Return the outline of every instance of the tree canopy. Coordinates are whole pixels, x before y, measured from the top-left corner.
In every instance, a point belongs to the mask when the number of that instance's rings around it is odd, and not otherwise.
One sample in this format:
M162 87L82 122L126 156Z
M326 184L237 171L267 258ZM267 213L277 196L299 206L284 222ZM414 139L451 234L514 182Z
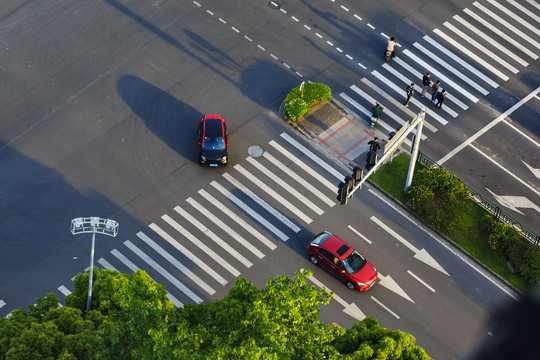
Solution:
M310 286L306 279L312 272L297 272L294 278L279 276L269 280L264 288L259 289L246 279L240 279L223 299L199 304L188 304L178 309L167 298L165 286L155 283L142 269L131 275L121 274L115 271L95 271L92 305L92 310L86 314L86 304L88 273L78 275L74 280L75 289L66 299L66 306L59 307L58 299L52 292L37 300L36 305L30 305L28 312L16 309L9 318L0 319L0 360L47 359L230 359L429 359L424 350L415 345L414 337L403 332L382 328L376 320L369 317L346 330L334 325L327 325L319 321L319 306L330 303L333 294Z

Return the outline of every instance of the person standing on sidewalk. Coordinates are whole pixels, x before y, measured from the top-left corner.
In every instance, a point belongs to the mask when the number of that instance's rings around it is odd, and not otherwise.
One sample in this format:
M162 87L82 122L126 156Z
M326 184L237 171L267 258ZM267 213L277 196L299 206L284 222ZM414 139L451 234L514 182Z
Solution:
M438 79L437 82L433 84L432 89L432 95L431 99L434 103L437 97L438 91L439 93L440 82Z
M422 91L421 97L424 97L426 92L428 91L431 85L430 75L429 71L426 75L424 75L422 80L423 86L423 93Z
M407 99L404 105L406 106L404 107L408 107L409 105L410 98L411 98L414 92L414 83L411 83L406 89L407 95Z
M368 146L369 144L370 146L369 150L374 153L378 153L376 152L381 149L380 142L378 138L379 137L375 137L374 139L368 142Z
M437 94L437 102L434 107L435 108L437 108L438 106L439 110L440 110L444 101L446 94L445 95L445 90L443 90Z

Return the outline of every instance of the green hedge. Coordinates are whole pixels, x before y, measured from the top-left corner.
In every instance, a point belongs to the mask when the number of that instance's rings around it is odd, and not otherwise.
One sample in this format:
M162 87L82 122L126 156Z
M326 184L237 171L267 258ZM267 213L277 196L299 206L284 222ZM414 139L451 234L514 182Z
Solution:
M327 100L331 98L331 91L329 87L320 83L305 83L303 90L303 97L300 91L300 86L292 89L290 93L287 96L285 102L285 114L290 120L295 121L307 113L309 109L318 102Z

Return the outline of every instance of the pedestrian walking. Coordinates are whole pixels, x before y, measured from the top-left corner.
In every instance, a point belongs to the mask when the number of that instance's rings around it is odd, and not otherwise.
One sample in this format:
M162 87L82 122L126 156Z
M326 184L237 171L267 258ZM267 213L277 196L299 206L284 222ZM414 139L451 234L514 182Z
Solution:
M424 87L422 92L421 97L424 97L426 92L428 91L431 85L430 75L429 71L427 74L423 76L422 82Z
M439 110L440 110L444 101L446 94L445 95L445 90L443 90L437 94L437 102L434 107L435 108L437 108L438 106Z
M398 43L393 36L392 38L387 39L387 51L391 53L391 57L394 58L398 55L396 53L395 46L399 44Z
M380 142L381 141L377 138L379 137L375 137L374 139L368 142L368 146L369 144L370 146L369 150L372 152L376 153L377 151L381 149Z
M406 89L407 95L407 99L404 105L406 106L404 107L408 107L409 105L410 98L411 98L414 92L414 83L411 83Z
M437 97L438 91L439 93L440 82L438 79L437 82L433 84L432 89L432 97L431 99L434 103Z

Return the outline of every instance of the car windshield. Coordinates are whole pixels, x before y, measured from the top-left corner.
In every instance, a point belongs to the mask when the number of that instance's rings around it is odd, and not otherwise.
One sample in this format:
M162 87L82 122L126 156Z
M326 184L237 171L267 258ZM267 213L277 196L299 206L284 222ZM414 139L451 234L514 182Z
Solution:
M223 150L227 147L225 147L225 142L223 137L205 137L204 140L203 144L203 148L210 150Z
M355 250L347 257L347 258L343 260L343 262L347 270L350 274L353 274L359 271L364 267L366 263L366 259Z

